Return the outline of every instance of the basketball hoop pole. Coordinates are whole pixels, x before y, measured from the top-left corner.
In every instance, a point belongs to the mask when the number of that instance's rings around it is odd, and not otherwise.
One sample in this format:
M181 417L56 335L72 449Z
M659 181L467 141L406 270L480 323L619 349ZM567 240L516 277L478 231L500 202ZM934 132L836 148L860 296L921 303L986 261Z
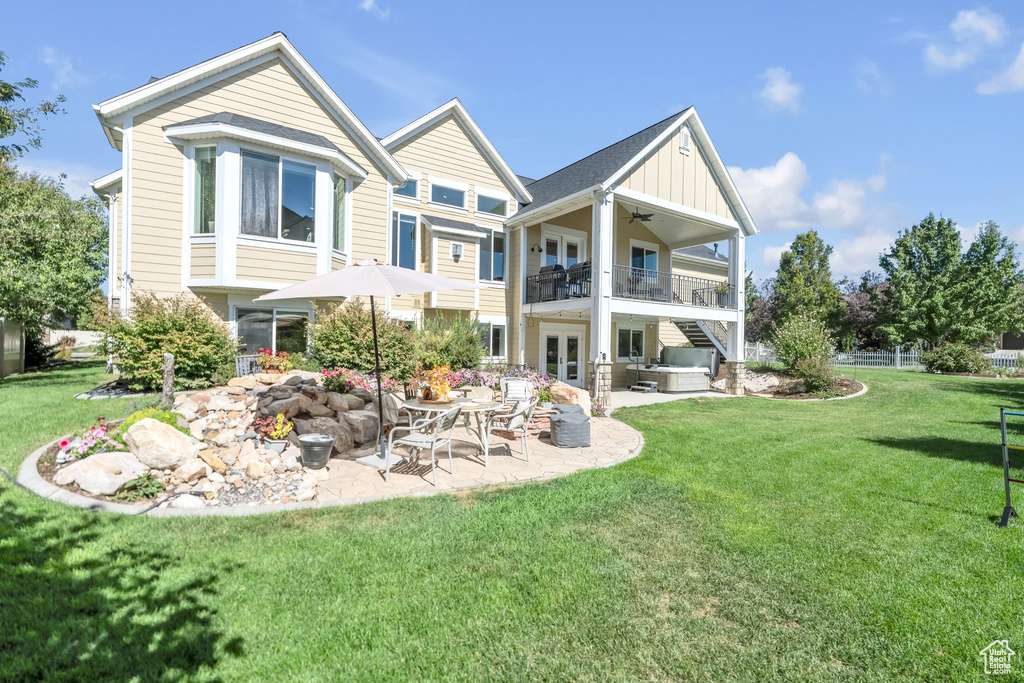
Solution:
M1024 450L1024 447L1014 446L1008 445L1007 438L1006 415L1024 416L1024 413L1016 412L1008 412L1002 406L1000 410L1001 424L1002 454L1005 495L1005 506L1000 520L999 527L1003 528L1007 526L1011 517L1018 517L1017 513L1013 507L1011 501L1010 482L1024 483L1019 480L1010 479L1009 450Z

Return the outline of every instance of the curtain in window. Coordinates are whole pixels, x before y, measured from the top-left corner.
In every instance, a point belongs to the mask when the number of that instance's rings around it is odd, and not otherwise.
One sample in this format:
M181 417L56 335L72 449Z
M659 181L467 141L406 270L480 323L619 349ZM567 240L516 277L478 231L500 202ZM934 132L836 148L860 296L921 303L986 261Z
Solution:
M487 281L492 279L492 233L488 232L485 237L480 239L479 246L480 253L479 256L479 279Z
M246 234L274 238L278 238L279 171L277 158L246 152L242 152L242 162L241 233Z
M335 180L334 213L333 248L339 251L345 251L345 205L346 183L346 179L338 176Z

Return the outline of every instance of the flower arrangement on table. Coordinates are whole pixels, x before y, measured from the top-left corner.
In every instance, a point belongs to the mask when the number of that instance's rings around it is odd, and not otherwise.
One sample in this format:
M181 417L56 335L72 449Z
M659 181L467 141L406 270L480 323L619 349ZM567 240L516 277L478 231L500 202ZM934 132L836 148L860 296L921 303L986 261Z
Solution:
M292 363L287 352L280 351L276 352L269 348L260 348L258 352L257 362L265 373L282 373L292 369Z
M452 390L450 366L444 365L428 370L418 370L415 376L415 380L422 389L424 400L440 402L448 401Z
M95 425L86 428L80 436L73 439L62 439L58 444L57 463L62 464L72 460L84 458L99 452L124 450L124 446L115 439L110 427L106 423L105 417L98 417Z
M284 414L279 413L276 418L268 417L258 417L254 420L253 425L256 432L264 438L279 441L286 439L293 428L293 423L285 418Z

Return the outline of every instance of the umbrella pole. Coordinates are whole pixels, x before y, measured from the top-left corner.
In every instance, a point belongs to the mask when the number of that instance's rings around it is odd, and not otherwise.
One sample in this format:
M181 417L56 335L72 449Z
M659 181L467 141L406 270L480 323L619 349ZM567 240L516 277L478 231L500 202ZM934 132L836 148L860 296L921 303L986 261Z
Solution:
M370 295L372 329L375 361L375 369L378 416L378 446L380 454L383 458L387 458L384 442L381 379L381 370L375 305L374 300L374 296Z

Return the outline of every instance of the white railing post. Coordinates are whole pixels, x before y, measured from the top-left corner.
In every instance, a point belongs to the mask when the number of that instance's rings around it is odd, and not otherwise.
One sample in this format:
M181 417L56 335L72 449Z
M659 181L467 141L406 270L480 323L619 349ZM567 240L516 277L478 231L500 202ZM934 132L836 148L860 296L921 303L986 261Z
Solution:
M896 369L901 369L901 346L897 345L895 348L895 365Z

